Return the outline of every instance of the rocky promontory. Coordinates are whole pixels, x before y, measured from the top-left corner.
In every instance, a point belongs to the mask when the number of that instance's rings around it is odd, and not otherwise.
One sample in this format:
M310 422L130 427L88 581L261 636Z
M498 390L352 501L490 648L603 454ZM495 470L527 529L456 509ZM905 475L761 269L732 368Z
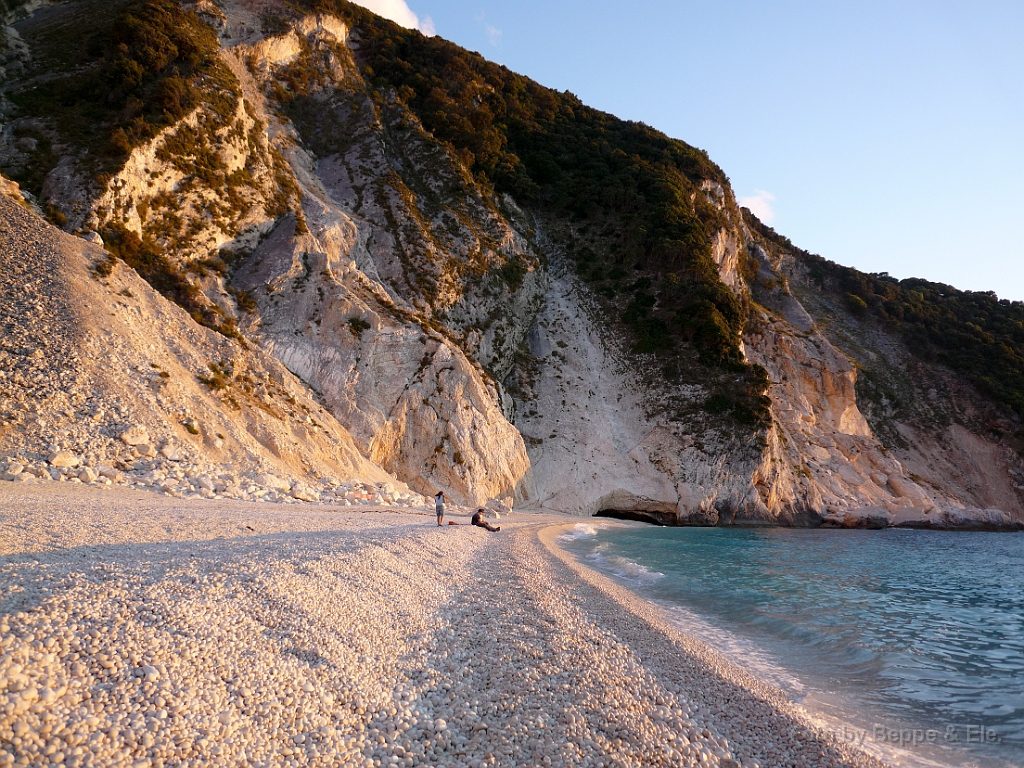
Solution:
M7 35L18 62L5 79L0 168L19 178L2 199L4 425L0 434L0 468L8 481L125 484L171 494L289 501L401 499L418 504L442 488L455 503L528 506L575 515L612 514L672 524L1016 529L1024 519L1024 436L1013 402L1012 345L965 319L961 325L1006 365L999 397L933 350L924 357L897 323L827 276L833 273L740 208L723 172L696 148L596 111L435 39L415 36L341 0L332 12L270 2L260 13L243 1L182 7L152 21L165 35L188 34L198 47L177 106L150 113L144 135L122 129L102 145L83 144L21 98L38 78L75 82L81 73L56 69L58 30L92 23L99 37L110 32L82 1L19 13ZM665 215L689 227L647 243L660 183L681 189ZM661 179L635 190L649 205L634 210L621 190L644 152ZM587 169L604 163L603 177L551 153L573 143ZM430 68L447 56L459 77L448 83ZM1012 314L1016 307L996 301L991 310ZM145 88L165 88L166 70ZM503 109L518 128L494 121ZM917 302L925 293L891 288ZM124 55L143 56L142 39Z

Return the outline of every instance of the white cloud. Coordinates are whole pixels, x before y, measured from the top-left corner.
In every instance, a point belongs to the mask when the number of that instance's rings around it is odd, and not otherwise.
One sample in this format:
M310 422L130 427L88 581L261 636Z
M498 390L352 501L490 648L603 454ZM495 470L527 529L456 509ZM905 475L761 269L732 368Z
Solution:
M430 17L424 17L422 21L409 7L404 0L353 0L359 5L383 17L391 20L407 28L420 30L424 35L433 36L436 32L433 21Z
M480 12L475 15L476 21L481 25L491 45L497 48L501 44L503 32L498 28L487 22L485 13Z
M751 211L765 224L772 224L775 215L773 204L777 198L771 193L764 190L757 190L753 196L741 197L738 201L740 205L747 208Z

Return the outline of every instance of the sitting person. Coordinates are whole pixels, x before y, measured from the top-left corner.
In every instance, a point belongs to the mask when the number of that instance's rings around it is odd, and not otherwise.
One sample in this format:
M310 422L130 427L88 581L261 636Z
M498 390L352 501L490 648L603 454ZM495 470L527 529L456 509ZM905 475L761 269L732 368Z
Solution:
M476 511L472 517L471 522L472 525L484 528L489 531L494 532L500 531L500 526L493 526L483 519L484 508L481 508Z

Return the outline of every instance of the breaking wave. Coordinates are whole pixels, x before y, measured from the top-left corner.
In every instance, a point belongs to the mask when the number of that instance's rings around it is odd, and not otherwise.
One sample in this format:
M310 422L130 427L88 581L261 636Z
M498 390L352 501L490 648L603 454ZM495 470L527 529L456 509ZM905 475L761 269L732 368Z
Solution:
M557 537L559 541L574 541L580 539L593 537L598 535L599 531L607 526L600 526L596 527L588 524L576 524L571 531L562 534Z
M599 545L585 558L599 570L610 573L620 578L642 584L650 584L664 578L665 574L650 569L643 565L622 556L605 554L608 545Z

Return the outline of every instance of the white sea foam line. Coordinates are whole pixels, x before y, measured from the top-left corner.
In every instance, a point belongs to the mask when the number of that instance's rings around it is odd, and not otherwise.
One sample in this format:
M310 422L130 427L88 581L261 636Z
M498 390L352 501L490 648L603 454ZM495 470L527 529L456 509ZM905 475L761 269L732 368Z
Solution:
M665 577L661 572L653 571L643 565L624 557L613 555L604 555L601 546L586 557L591 562L598 568L611 573L623 580L645 584L651 584Z
M797 703L806 692L806 686L774 656L756 644L708 621L696 613L678 604L637 593L638 597L658 606L678 629L699 639L726 654L753 675L782 689ZM605 573L616 576L628 586L647 585L660 581L666 575L623 557L605 554L611 546L606 542L595 546L585 558L592 566Z
M596 526L585 524L576 524L571 531L568 531L558 536L558 539L564 541L573 541L578 539L595 537L602 529L608 527L604 525Z
M665 612L673 624L683 631L718 649L753 675L782 689L798 704L807 692L805 684L783 665L778 658L754 642L713 624L687 608L662 600L650 600Z
M603 554L608 548L607 542L595 546L593 551L587 557L597 568L610 573L624 580L647 584L663 579L665 574L650 569L643 565L629 559L620 556ZM611 526L605 525L595 526L587 524L576 524L571 531L567 531L556 538L560 541L567 542L596 537L599 531Z

